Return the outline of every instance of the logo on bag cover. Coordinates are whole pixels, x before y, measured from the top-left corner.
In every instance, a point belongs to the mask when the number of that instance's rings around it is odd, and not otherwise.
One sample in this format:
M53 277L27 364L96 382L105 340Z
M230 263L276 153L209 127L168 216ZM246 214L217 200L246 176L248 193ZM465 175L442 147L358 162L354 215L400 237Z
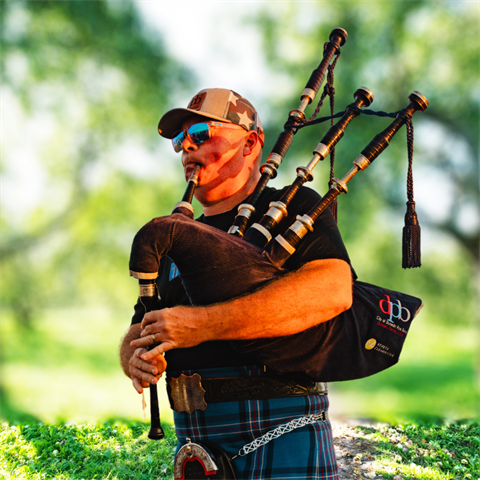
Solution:
M392 352L390 347L384 344L380 343L374 338L370 338L366 343L365 345L365 349L368 350L373 350L389 357L394 358L396 354Z
M389 295L385 294L386 299L380 299L379 304L381 310L384 314L389 315L388 322L394 324L393 318L398 319L404 322L408 322L411 318L411 314L409 310L401 304L400 300L396 300L397 303L391 300Z

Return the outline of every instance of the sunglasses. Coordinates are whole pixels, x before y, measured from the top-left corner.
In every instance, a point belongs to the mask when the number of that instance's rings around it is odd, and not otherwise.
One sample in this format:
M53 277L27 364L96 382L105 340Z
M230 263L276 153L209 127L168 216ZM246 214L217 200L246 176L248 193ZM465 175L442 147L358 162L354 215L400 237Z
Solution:
M203 122L194 124L182 131L172 138L172 144L175 152L181 152L183 142L187 136L194 144L199 145L207 141L211 138L211 127L217 127L244 128L235 124L216 122L209 121L211 122Z

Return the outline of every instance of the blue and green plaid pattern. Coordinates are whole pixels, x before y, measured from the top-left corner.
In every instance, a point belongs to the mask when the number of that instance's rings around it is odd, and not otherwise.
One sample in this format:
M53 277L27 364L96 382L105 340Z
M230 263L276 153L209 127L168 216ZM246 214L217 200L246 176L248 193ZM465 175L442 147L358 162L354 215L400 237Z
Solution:
M238 454L241 447L277 427L294 419L328 410L328 395L310 395L301 397L292 397L266 400L210 403L205 411L195 411L190 415L186 413L174 413L175 428L181 446L190 438L192 442L210 442L222 447L230 458ZM277 438L247 455L235 458L232 462L238 479L264 480L271 479L299 480L338 479L331 426L329 420L302 427ZM257 376L263 373L263 367L230 367L201 370L197 372L204 378L216 378L242 376ZM192 375L193 371L171 372L169 376L177 377L181 373Z

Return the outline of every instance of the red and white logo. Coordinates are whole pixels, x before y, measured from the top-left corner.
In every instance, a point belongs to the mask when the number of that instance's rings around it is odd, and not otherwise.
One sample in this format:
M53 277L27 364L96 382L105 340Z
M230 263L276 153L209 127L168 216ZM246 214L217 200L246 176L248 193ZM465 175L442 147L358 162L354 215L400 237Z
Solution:
M389 316L388 321L394 324L393 318L399 319L404 322L408 322L411 318L411 314L409 310L401 304L400 300L392 301L389 295L385 294L386 299L382 299L379 301L379 305L382 312Z

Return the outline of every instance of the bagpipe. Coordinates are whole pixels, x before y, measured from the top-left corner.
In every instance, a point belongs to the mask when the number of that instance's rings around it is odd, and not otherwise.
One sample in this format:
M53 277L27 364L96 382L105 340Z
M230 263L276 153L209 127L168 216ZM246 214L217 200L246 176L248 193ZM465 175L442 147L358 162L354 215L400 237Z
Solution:
M287 215L289 204L304 183L313 179L312 169L333 151L351 121L373 102L373 94L364 86L354 93L354 102L346 107L345 111L329 117L341 118L331 126L313 152L313 157L306 167L298 167L295 180L278 201L271 203L269 209L258 222L252 224L256 203L269 180L273 178L298 129L324 120L305 120L304 110L314 99L328 72L329 77L348 34L338 27L330 34L330 41L325 44L322 62L312 74L301 96L300 106L292 111L267 161L261 168L261 178L247 202L239 206L235 221L227 233L194 220L191 201L198 178L199 166L194 170L183 199L175 207L171 215L156 218L141 228L134 238L130 259L130 275L139 280L140 298L146 311L154 310L157 299L156 284L161 257L166 255L176 264L183 285L192 305L209 305L250 293L286 274L285 262L294 254L303 238L315 228L315 222L325 210L331 206L339 194L348 192L347 184L358 172L364 170L387 148L390 140L406 124L409 143L409 197L404 234L404 268L419 266L419 227L411 191L412 115L429 107L427 99L419 92L411 93L407 107L397 112L382 115L394 117L392 123L374 137L353 161L353 166L341 179L331 178L329 190L319 201L303 214L284 232L276 231L281 219ZM278 373L303 372L316 381L338 381L362 378L379 372L397 363L412 321L422 306L421 300L412 296L359 281L353 281L353 303L351 308L334 318L291 336L237 341L230 342L237 351L254 355L259 361ZM153 406L150 438L163 438L157 407ZM151 403L156 404L156 390L151 388ZM326 86L319 105L327 94Z

